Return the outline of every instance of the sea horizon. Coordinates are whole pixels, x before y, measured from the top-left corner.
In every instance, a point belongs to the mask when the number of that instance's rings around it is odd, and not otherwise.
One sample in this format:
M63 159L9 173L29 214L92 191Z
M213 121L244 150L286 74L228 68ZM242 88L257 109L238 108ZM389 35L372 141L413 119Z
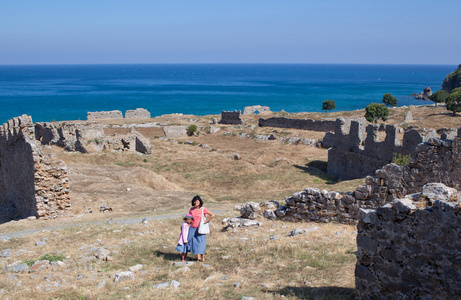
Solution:
M258 105L269 106L272 111L303 112L320 112L323 101L327 99L335 100L338 112L362 109L372 102L381 103L383 93L392 93L399 101L398 106L409 105L423 105L431 102L414 99L411 94L420 92L429 85L433 91L439 90L446 75L456 69L458 65L406 64L296 63L144 63L140 64L46 64L0 65L0 104L5 108L0 114L0 123L23 114L31 115L34 122L42 122L86 119L86 112L117 110L124 112L129 109L144 108L151 112L152 117L174 113L201 115L219 114L224 110L228 111L241 110L246 106Z

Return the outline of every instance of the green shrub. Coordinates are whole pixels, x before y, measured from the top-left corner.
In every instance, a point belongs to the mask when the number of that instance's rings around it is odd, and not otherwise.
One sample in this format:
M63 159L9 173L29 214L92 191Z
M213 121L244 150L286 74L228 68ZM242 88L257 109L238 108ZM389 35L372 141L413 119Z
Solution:
M392 163L403 166L409 165L410 155L411 154L405 155L403 155L399 153L395 153L393 154Z
M188 133L191 137L192 134L193 136L194 134L197 130L197 125L193 124L189 126L188 129Z
M40 257L39 260L47 260L51 262L52 261L61 261L67 258L66 257L66 256L62 254L45 254Z

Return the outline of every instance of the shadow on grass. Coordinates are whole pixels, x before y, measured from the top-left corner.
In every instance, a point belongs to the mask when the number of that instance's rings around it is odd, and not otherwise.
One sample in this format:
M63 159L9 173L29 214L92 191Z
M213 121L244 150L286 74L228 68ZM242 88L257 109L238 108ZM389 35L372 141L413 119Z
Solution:
M158 257L162 257L166 260L173 261L181 261L181 256L179 252L177 253L162 252L162 251L157 250L152 252ZM189 254L190 256L190 253Z
M436 113L427 115L428 117L433 116L442 116L457 117L461 117L458 113L455 114L451 112L447 112L445 113Z
M303 299L320 300L327 299L331 300L335 299L342 300L351 300L355 298L354 289L350 288L334 287L291 287L287 286L286 288L280 290L272 291L266 291L267 293L284 295L287 296L295 297L299 299Z
M327 162L318 160L310 161L310 162L304 166L296 165L292 165L295 167L312 176L314 176L326 181L326 184L335 184L339 182L340 181L336 178L327 174Z

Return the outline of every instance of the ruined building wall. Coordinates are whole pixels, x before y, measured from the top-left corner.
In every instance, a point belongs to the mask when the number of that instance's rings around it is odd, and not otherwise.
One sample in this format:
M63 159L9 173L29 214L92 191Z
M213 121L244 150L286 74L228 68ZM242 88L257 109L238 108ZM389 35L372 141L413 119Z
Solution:
M269 119L259 118L259 127L268 127L287 128L300 129L305 130L325 132L332 131L335 129L336 121L321 121L309 119L291 119L283 117L274 117Z
M461 294L461 287L459 283L461 268L460 258L461 254L461 218L459 202L452 202L451 199L430 201L428 205L423 207L417 202L407 199L398 199L375 210L361 211L360 220L358 224L356 276L356 295L358 299L458 299Z
M392 201L411 194L420 193L426 184L434 182L441 183L449 187L461 187L461 137L457 137L452 140L445 140L434 138L425 143L421 143L416 147L414 157L406 167L391 163L375 171L375 176L367 176L364 185L358 186L353 192L341 193L313 188L307 188L303 191L294 194L285 200L286 204L273 212L277 218L289 221L306 221L323 222L356 223L359 209L375 209Z
M240 117L240 111L222 111L221 116L221 120L217 123L221 124L234 125L238 125L242 124L242 121Z
M55 156L44 156L41 147L36 143L34 125L30 116L23 115L6 122L0 129L0 214L3 220L34 216L46 218L53 218L59 215L70 213L71 207L69 195L69 183L67 175L67 168L62 161L57 160Z
M322 143L323 147L330 148L328 154L328 174L343 179L351 179L362 178L368 175L374 174L374 171L391 162L394 154L411 155L415 153L417 145L430 139L441 136L435 130L429 129L418 130L414 129L407 130L403 132L403 138L399 140L398 135L400 129L392 125L384 125L384 130L386 137L381 141L379 137L380 125L367 124L365 120L351 120L337 119L334 133L329 132L325 136Z

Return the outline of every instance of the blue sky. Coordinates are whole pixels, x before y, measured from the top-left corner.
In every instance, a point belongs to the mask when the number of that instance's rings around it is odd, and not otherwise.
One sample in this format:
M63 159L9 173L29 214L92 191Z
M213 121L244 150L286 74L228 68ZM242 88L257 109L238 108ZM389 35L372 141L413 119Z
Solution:
M0 4L0 64L64 64L147 63L367 63L390 64L445 64L456 65L461 63L461 45L459 15L461 8L461 0L389 0L383 1L361 0L285 0L235 0L231 1L211 0L166 1L146 0L67 0L2 0Z

